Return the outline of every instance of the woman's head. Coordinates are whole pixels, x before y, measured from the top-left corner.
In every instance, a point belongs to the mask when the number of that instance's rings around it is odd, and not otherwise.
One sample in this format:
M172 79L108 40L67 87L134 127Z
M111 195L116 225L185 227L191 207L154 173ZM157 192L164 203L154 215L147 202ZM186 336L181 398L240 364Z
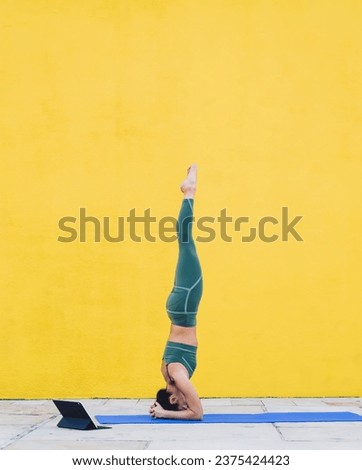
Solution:
M169 410L178 411L178 405L177 403L173 403L173 405L170 401L170 398L172 394L165 389L161 389L157 392L156 399L156 400L164 409Z

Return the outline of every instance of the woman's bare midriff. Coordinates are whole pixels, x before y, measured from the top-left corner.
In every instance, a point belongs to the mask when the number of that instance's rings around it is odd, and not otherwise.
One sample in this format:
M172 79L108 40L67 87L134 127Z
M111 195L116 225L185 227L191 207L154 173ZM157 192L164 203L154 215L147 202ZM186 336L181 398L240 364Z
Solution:
M177 342L187 344L194 346L198 345L196 333L196 327L184 327L171 324L171 328L169 337L169 341Z

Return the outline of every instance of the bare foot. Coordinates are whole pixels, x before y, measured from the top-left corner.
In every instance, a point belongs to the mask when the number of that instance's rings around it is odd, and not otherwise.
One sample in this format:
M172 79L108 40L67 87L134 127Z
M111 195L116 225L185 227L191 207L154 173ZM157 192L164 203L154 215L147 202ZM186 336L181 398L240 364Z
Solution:
M197 166L196 164L192 164L188 169L188 173L186 178L181 184L180 188L183 193L185 198L193 198L195 194L196 190L197 178Z

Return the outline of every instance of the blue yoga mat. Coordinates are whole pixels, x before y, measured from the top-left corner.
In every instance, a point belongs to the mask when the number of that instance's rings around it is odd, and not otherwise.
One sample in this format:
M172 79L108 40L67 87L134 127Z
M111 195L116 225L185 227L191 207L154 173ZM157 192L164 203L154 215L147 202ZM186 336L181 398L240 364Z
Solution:
M349 412L288 412L283 413L240 414L205 414L203 421L163 419L155 419L148 415L98 415L96 418L100 424L197 424L220 423L264 423L287 422L339 422L362 421L362 415Z

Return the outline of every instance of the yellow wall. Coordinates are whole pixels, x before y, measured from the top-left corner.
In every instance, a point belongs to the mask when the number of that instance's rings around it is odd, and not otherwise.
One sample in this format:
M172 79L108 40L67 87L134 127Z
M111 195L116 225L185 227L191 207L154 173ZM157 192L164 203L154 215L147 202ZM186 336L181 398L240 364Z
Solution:
M220 239L198 245L204 272L204 294L199 312L199 365L193 380L202 396L324 396L361 395L362 346L361 335L361 130L362 116L361 3L353 0L305 0L299 1L239 0L17 0L0 2L1 40L1 290L0 397L150 397L162 383L159 366L169 327L164 305L173 280L177 244L124 241L120 243L59 243L58 220L65 216L78 216L80 206L96 217L126 216L133 207L140 213L149 207L155 217L176 216L180 201L179 184L189 163L197 160L201 172L195 216L217 216L223 207L232 217L249 216L253 225L264 215L280 217L282 205L289 207L291 217L304 215L297 228L304 241L242 243L235 230L230 244Z

